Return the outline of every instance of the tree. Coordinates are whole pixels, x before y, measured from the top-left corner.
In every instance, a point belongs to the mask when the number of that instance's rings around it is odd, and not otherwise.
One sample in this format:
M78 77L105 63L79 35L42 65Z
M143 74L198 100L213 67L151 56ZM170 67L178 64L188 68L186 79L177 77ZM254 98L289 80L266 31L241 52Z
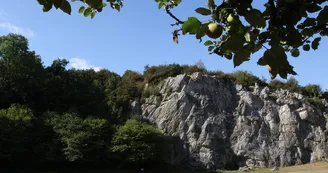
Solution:
M288 74L297 75L292 66L288 60L288 54L297 58L300 54L300 50L309 51L310 49L317 50L322 37L327 36L328 32L327 24L328 22L328 6L324 4L328 0L269 0L263 1L264 11L253 5L253 0L224 0L219 5L213 0L207 0L207 8L201 6L194 11L201 15L206 16L210 19L206 22L202 22L196 17L192 16L184 21L172 14L171 9L177 7L183 0L155 0L158 4L159 9L164 8L165 12L176 21L172 26L179 26L172 32L174 41L178 43L179 33L193 35L201 42L204 37L211 38L203 43L208 49L209 53L225 57L229 60L233 60L234 68L240 65L244 62L250 60L251 55L263 49L265 50L263 55L256 63L261 66L267 66L273 80L278 75L286 80ZM122 0L80 0L83 4L77 11L87 17L95 18L96 13L100 12L109 4L111 8L119 11L123 6ZM50 10L54 7L59 8L69 15L72 10L70 4L67 0L37 0L43 7L44 13ZM77 0L71 0L73 3Z
M161 150L164 150L161 147L163 142L162 139L162 132L151 125L143 122L139 122L134 119L130 119L122 126L116 132L113 137L112 144L112 151L120 155L123 161L129 164L145 164L151 162L156 161L156 159L160 158Z

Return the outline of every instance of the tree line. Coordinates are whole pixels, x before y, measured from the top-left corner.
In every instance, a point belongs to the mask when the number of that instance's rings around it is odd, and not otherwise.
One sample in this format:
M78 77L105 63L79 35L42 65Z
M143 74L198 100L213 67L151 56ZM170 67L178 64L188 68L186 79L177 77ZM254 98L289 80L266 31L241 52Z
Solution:
M141 101L150 95L161 95L156 87L167 77L198 72L230 80L248 87L256 83L275 89L281 88L288 89L294 92L301 92L310 98L327 99L327 92L323 92L319 85L299 86L297 80L291 79L286 82L275 80L268 83L246 71L238 71L234 73L224 73L220 71L209 71L200 63L193 65L180 65L176 64L153 66L146 66L143 74L134 71L128 70L121 76L104 68L97 72L91 69L87 70L67 69L68 61L64 59L55 59L50 66L44 66L40 56L35 52L29 49L28 41L25 37L15 34L9 34L0 37L0 148L0 167L24 166L31 167L38 165L63 165L67 166L76 165L96 165L114 168L131 168L149 165L166 164L168 158L166 154L169 149L166 136L158 129L146 121L140 116L140 112L132 112L131 102L135 101ZM149 86L144 89L146 82Z

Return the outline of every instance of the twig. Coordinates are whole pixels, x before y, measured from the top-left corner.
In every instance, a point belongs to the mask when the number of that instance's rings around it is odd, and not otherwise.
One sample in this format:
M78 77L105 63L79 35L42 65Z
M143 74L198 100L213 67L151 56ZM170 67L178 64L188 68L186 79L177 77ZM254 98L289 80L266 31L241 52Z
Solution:
M170 16L171 17L176 20L176 24L175 25L183 24L185 22L183 22L171 13L171 12L168 7L167 5L165 8L166 14L167 12Z

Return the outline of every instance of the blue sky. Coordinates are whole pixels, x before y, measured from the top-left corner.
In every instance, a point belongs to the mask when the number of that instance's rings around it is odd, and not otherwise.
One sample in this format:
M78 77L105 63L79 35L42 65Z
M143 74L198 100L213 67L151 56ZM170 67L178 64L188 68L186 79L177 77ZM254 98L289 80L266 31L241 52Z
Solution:
M225 72L232 72L236 70L247 70L260 77L264 77L269 79L269 74L266 68L256 65L257 60L260 58L261 54L254 54L251 60L234 69L232 62L216 55L209 55L206 47L192 36L181 36L179 44L173 43L171 33L175 28L169 25L175 22L162 10L157 10L157 4L154 0L150 1L127 1L120 13L106 7L103 12L98 14L94 19L86 18L76 12L80 4L79 2L73 3L73 12L71 16L67 15L60 11L52 10L47 13L42 13L42 7L34 0L3 0L0 7L0 34L4 35L12 32L21 34L25 36L29 39L31 50L35 50L42 58L45 65L50 65L53 60L59 58L65 58L71 61L70 67L81 68L106 68L119 74L123 74L128 69L142 72L146 64L153 65L176 63L183 64L194 64L201 59L209 70L221 70ZM327 55L328 39L323 39L318 51L301 52L301 56L297 58L290 57L290 63L295 66L295 70L299 75L295 77L303 85L310 83L320 84L323 88L328 89L328 70L324 68L328 63ZM172 12L181 19L184 20L189 16L197 15L194 11L197 7L206 5L206 1L183 1L181 5Z

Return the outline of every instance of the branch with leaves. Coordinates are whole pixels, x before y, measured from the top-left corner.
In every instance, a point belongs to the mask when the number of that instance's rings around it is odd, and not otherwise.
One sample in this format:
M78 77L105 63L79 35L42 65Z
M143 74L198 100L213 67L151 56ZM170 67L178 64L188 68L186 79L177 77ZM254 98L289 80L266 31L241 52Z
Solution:
M264 54L257 62L258 65L267 67L273 80L278 75L282 78L286 79L289 74L293 75L297 75L293 67L288 60L288 53L293 57L298 57L302 51L318 50L320 42L322 38L328 35L328 11L327 0L271 0L263 1L264 9L262 11L253 6L253 0L223 0L217 5L215 0L207 0L206 8L201 6L194 11L199 15L206 16L210 19L206 22L202 22L195 16L189 17L184 21L173 15L170 9L178 7L182 0L155 0L158 4L159 9L164 8L166 13L175 20L175 24L170 25L181 27L176 29L172 32L174 42L178 43L178 37L182 32L182 35L194 35L201 43L204 38L208 39L203 44L208 47L209 54L216 54L234 62L234 68L251 59L251 55L265 48ZM87 17L93 17L109 4L112 9L119 11L123 5L122 0L79 0L84 4L78 11ZM69 14L71 13L70 3L66 0L38 0L45 12L50 10L53 6L60 9ZM77 0L70 0L73 2Z

